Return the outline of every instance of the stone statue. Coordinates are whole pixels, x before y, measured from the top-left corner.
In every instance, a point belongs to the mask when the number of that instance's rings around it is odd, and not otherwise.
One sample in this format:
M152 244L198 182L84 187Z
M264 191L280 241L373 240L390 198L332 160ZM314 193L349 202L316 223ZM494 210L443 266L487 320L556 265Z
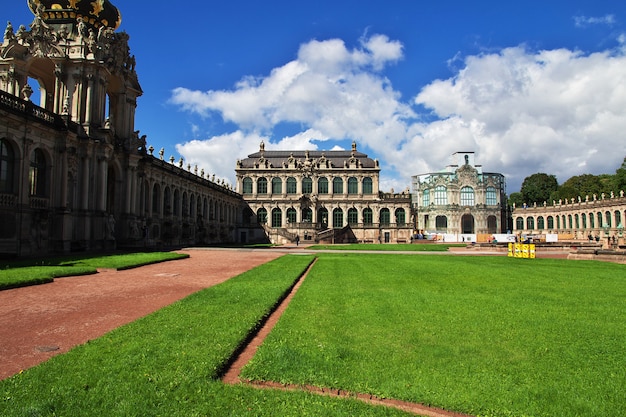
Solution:
M10 21L7 21L7 25L4 34L4 40L10 40L8 41L15 39L15 36L13 27Z

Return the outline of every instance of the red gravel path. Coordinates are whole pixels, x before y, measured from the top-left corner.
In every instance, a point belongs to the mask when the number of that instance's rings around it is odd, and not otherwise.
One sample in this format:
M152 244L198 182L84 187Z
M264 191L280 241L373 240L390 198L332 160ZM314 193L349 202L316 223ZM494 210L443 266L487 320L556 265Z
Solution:
M190 258L157 264L124 271L104 270L95 275L57 279L50 284L0 291L0 379L4 379L22 370L38 364L75 346L96 338L122 325L133 321L202 289L212 286L284 254L278 251L208 250L189 250Z

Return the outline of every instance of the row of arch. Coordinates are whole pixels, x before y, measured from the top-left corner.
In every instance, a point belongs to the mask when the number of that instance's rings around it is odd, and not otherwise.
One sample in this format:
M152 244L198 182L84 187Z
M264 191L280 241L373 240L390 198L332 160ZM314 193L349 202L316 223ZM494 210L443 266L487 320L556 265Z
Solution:
M543 216L517 216L515 220L515 229L518 231L542 231L546 230L565 231L587 231L591 229L603 229L607 228L612 229L619 227L626 216L626 210L623 214L620 210L607 210L594 212Z
M278 228L283 227L288 224L303 223L318 223L333 228L341 228L347 225L382 226L387 226L392 224L392 211L388 208L383 208L378 211L378 219L373 218L375 213L373 209L368 207L359 212L359 210L353 207L345 211L341 208L337 207L330 212L327 208L323 207L314 212L311 208L304 208L300 210L291 207L284 210L278 207L272 208L269 212L267 208L262 207L257 210L257 221L262 224L267 224L271 227ZM393 219L396 226L403 226L407 225L406 211L402 208L397 208L393 213Z
M446 186L442 185L438 185L432 189L426 189L422 190L422 205L426 207L432 204L437 205L445 205L449 204L448 190ZM459 205L464 206L473 206L477 204L476 199L476 194L474 188L470 186L465 186L460 189ZM477 202L480 204L484 204L488 206L493 206L498 205L498 194L496 188L492 186L488 186L485 190L485 202Z
M244 177L242 182L244 195L253 194L362 194L373 194L373 181L371 177L365 177L361 179L354 177L343 178L341 177L334 177L331 182L327 177L320 177L315 180L310 177L303 177L299 180L294 177L288 177L284 179L280 177L273 177L269 179L265 177L258 177L255 182L252 177Z

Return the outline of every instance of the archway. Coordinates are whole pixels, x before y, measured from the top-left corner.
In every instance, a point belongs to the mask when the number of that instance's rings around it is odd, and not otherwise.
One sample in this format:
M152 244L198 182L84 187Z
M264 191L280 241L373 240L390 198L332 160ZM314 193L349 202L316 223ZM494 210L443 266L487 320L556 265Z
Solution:
M461 225L462 233L465 234L473 234L474 232L474 219L473 215L469 214L464 214L461 219Z

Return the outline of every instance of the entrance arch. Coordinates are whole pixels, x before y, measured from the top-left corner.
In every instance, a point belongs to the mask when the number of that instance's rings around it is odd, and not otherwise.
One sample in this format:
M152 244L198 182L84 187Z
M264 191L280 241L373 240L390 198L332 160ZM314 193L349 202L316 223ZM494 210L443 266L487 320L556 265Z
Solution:
M461 230L463 234L474 234L474 219L473 215L469 214L464 214L461 219Z

